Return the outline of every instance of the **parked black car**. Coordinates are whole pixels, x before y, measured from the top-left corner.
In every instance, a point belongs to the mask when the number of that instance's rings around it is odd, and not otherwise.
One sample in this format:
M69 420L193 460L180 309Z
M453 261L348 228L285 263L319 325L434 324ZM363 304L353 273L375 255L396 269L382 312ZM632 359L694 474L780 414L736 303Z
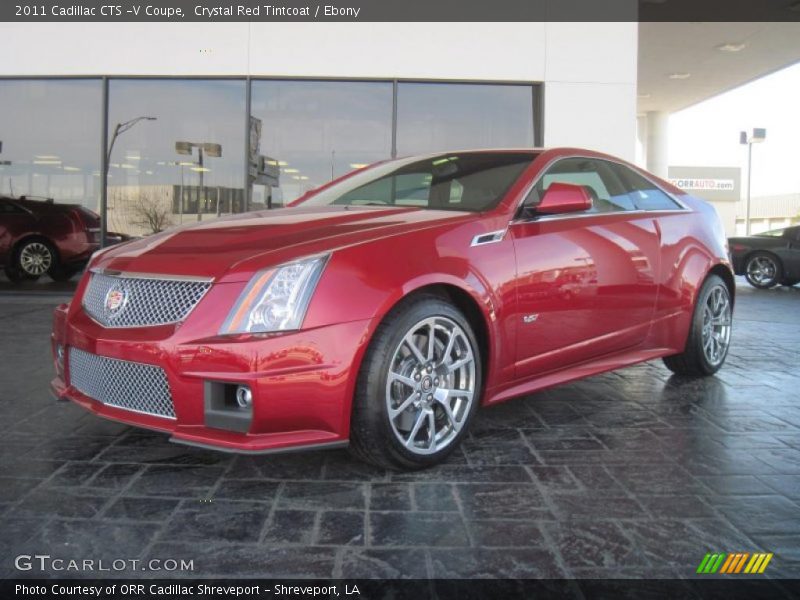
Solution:
M733 269L737 275L744 275L748 282L756 288L765 289L778 285L792 286L800 282L800 225L744 237L728 238Z

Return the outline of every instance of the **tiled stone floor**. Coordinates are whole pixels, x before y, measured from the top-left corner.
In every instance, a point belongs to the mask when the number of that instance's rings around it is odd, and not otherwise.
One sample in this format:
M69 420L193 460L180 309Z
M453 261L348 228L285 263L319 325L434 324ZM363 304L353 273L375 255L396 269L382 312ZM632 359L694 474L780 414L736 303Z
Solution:
M72 405L50 399L48 337L53 296L0 296L0 576L13 576L13 557L22 553L105 560L154 557L195 559L193 576L356 577L691 577L706 551L767 551L776 553L767 573L775 577L800 576L800 288L756 291L740 283L731 356L719 376L698 381L672 377L659 361L596 377L482 411L463 447L443 466L418 473L388 473L355 462L343 451L241 458L167 443L166 437L101 420Z

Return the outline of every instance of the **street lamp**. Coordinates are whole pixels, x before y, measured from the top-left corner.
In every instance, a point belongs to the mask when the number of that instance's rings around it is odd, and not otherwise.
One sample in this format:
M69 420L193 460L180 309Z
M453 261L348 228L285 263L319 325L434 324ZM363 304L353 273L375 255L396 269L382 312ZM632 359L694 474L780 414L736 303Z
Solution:
M222 148L221 144L204 142L200 143L183 141L175 141L175 147L176 153L183 155L193 155L193 148L198 148L199 155L197 172L199 172L199 190L205 201L204 178L204 173L207 169L204 166L204 156L213 157L221 157L222 152ZM201 215L200 198L198 194L197 209L197 222L201 221Z
M184 197L184 166L193 166L194 162L182 161L168 161L164 164L171 166L180 166L180 177L179 200L179 224L182 224L183 217Z
M106 246L107 226L107 201L108 175L113 147L118 136L130 129L142 120L155 121L157 117L147 116L140 116L125 122L116 124L111 140L105 155L105 162L101 186L101 232L100 247Z
M147 116L140 116L123 123L118 123L115 127L107 153L106 168L107 173L112 153L115 142L118 136L132 128L139 122L143 120L153 121L157 120L157 117Z
M750 137L745 130L740 132L740 144L748 146L747 184L746 209L745 223L746 235L750 235L751 228L750 227L751 189L751 175L752 153L752 144L764 142L766 137L766 128L754 128Z

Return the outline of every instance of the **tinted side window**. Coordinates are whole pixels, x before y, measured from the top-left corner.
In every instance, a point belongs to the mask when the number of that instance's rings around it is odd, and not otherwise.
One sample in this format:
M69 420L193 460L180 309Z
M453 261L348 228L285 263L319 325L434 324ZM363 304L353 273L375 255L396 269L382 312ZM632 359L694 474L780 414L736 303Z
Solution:
M25 211L13 204L8 202L0 202L0 214L24 214Z
M681 209L682 207L654 184L641 175L626 167L621 165L613 164L611 166L615 171L625 186L634 205L640 210L672 210Z
M591 209L585 213L598 213L628 211L636 209L626 189L605 161L583 158L569 158L557 162L548 169L531 191L524 204L525 208L534 208L540 201L548 187L554 182L565 183L584 186L593 200Z

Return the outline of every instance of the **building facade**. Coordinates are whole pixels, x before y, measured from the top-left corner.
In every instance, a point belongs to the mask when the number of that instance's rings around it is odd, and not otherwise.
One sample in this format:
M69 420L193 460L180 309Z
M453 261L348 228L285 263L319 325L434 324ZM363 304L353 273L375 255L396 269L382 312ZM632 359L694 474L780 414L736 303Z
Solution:
M751 234L756 234L800 224L800 193L763 196L754 196L751 201L750 214ZM746 205L743 200L737 205L736 235L745 235L746 227Z
M78 203L107 214L108 229L139 235L154 226L143 215L155 205L172 208L164 223L185 222L186 198L197 197L190 211L200 217L288 203L306 191L365 164L398 156L451 149L496 147L579 146L605 151L632 160L635 148L637 23L257 23L146 23L0 24L0 51L15 58L0 65L0 193L13 196L34 195ZM101 206L104 159L107 164L108 200Z

